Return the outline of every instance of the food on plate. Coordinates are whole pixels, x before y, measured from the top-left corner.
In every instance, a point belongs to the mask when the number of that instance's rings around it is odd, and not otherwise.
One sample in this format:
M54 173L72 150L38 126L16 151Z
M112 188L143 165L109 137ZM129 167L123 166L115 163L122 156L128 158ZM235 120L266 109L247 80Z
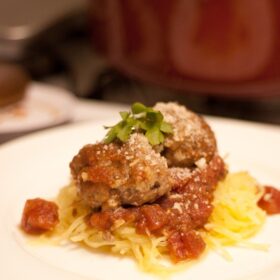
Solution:
M273 188L273 192L262 187L247 172L229 173L223 159L219 155L214 134L205 120L177 103L158 103L152 108L139 103L134 103L130 112L120 112L121 120L109 129L104 139L94 144L88 144L81 148L70 163L72 178L70 184L62 189L54 203L40 199L27 200L23 213L21 227L25 232L42 234L45 238L59 243L67 241L84 244L92 248L134 257L143 270L154 273L165 273L173 271L176 265L167 265L161 261L167 257L175 264L199 258L208 247L224 252L221 246L240 243L251 248L266 249L264 245L248 243L247 239L257 233L265 222L266 214L259 206L266 210L276 213L279 209L262 204L260 201L280 203L275 199L280 192Z
M264 190L252 176L246 172L240 172L228 174L224 180L218 183L215 193L213 203L213 211L205 227L208 232L207 238L209 246L217 247L226 258L230 258L221 245L232 245L237 243L240 245L256 249L260 248L266 249L267 245L263 244L254 244L247 241L248 238L253 236L260 230L264 223L266 218L266 213L258 205L258 201L264 196Z
M276 214L280 213L280 192L276 189L273 187L269 186L265 186L264 190L264 194L260 200L259 199L258 205L263 209L269 214Z
M101 143L87 145L81 149L79 153L74 158L70 164L72 175L81 197L86 203L94 209L100 207L103 209L110 208L116 208L122 205L133 205L138 206L148 202L153 202L171 190L171 180L167 166L166 160L157 153L152 147L145 136L136 132L124 144L116 143L107 144Z
M10 64L1 64L0 67L0 108L10 105L14 104L19 101L22 100L25 94L25 91L30 79L26 72L20 67L16 65Z
M34 199L30 199L26 201L21 221L21 225L25 232L32 234L37 234L42 233L49 230L53 230L58 223L59 222L58 209L57 205L53 202L38 198Z
M204 119L186 108L175 103L157 103L154 108L161 112L165 120L173 126L173 134L168 134L163 143L163 149L162 153L167 160L168 166L172 167L176 166L183 167L194 167L197 161L205 159L207 163L212 159L217 149L215 136L211 129Z

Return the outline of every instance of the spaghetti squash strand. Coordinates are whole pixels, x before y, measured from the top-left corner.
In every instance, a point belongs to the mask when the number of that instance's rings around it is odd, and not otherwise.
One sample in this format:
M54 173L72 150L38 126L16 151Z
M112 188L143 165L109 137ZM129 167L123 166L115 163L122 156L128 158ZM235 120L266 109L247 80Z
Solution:
M208 240L212 244L231 245L237 244L256 249L264 249L268 247L266 245L254 244L246 241L246 239L255 235L262 227L265 221L266 215L264 211L258 207L257 202L262 194L262 190L258 185L254 178L250 176L247 172L230 173L223 181L219 183L215 192L213 201L214 209L208 223L205 227L208 231Z
M111 232L109 236L94 228L90 228L85 221L90 209L78 202L75 184L71 184L62 189L57 198L57 202L60 210L60 222L51 236L46 236L60 242L67 240L72 242L83 243L87 246L96 249L105 249L117 254L124 255L133 256L136 260L142 270L159 275L164 276L181 269L186 266L186 261L175 265L167 266L163 261L168 254L167 241L165 236L156 237L137 234L134 226L128 223L122 224ZM205 226L205 230L200 231L209 248L216 250L221 255L228 260L232 259L229 253L225 250L224 245L236 245L254 249L266 250L268 245L262 244L257 244L247 241L248 238L254 236L261 228L265 221L266 213L257 206L257 201L262 196L262 191L254 179L247 172L240 172L238 173L228 174L226 178L218 184L217 188L214 194L214 209L207 224Z

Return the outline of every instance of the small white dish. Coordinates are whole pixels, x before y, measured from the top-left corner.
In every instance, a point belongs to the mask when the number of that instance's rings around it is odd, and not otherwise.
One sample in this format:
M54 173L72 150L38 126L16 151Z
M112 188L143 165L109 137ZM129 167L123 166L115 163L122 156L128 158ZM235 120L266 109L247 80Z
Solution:
M73 116L73 108L75 100L74 95L63 89L50 85L34 82L32 82L28 87L24 98L18 103L0 109L0 142L6 141L8 139L33 131L58 125L70 121Z

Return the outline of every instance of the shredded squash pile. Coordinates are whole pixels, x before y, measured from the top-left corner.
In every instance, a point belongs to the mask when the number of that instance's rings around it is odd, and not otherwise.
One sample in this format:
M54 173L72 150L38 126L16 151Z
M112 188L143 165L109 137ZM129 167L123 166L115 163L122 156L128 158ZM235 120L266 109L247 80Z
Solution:
M75 184L71 184L62 189L59 194L56 201L59 207L60 224L59 224L52 233L45 234L43 238L45 242L46 239L50 240L56 244L62 244L68 241L79 243L82 243L92 248L121 255L129 256L136 260L139 266L143 271L163 276L169 274L182 268L182 264L170 265L162 262L164 255L166 255L166 237L163 236L158 238L157 237L140 235L135 232L135 228L128 224L120 225L112 231L112 238L107 235L105 241L103 233L93 228L89 228L85 222L85 217L90 213L90 209L81 203L78 199Z
M219 182L216 190L214 194L214 202L213 200L214 209L212 215L210 216L208 224L204 225L207 231L206 239L208 242L209 246L220 251L228 260L230 257L222 246L229 245L237 245L255 249L267 250L267 245L248 242L247 239L255 235L260 230L264 223L266 218L266 214L257 204L258 201L263 194L263 189L258 184L255 179L246 172L229 173L223 181Z
M57 198L57 202L59 207L60 222L54 232L44 236L60 244L68 241L82 243L92 248L100 250L110 251L117 254L131 256L136 259L141 269L147 272L158 274L167 274L182 268L182 264L176 265L167 265L161 261L167 257L166 239L164 236L159 238L136 234L134 226L127 224L121 224L116 226L112 233L112 237L108 236L104 239L103 233L88 227L84 219L91 210L82 204L78 199L75 186L71 184L62 189ZM266 217L265 212L257 206L257 202L262 194L262 191L255 180L246 172L227 174L225 179L219 183L214 195L214 210L210 218L203 231L203 236L209 247L219 251L227 258L230 258L222 246L238 244L256 249L266 249L264 245L253 244L246 241L249 237L254 236L260 229L264 223Z

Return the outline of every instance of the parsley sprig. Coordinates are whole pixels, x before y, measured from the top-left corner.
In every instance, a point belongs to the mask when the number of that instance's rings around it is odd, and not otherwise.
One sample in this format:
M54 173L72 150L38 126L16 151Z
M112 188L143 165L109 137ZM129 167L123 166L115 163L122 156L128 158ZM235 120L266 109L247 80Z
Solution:
M166 134L172 134L173 132L172 126L169 123L165 122L162 113L153 109L152 107L147 107L142 104L137 102L132 105L130 112L119 112L122 120L115 125L111 127L104 127L107 129L111 129L107 133L104 140L105 143L108 144L118 139L122 142L126 142L131 134L134 132L141 132L146 136L148 140L151 145L157 145L163 142Z

